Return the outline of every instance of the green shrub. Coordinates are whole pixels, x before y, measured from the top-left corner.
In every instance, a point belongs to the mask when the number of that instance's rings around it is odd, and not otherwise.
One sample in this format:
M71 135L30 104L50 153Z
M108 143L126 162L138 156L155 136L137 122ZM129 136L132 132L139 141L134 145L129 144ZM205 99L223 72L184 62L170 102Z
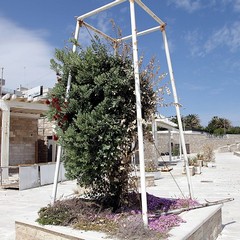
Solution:
M129 173L131 170L131 156L133 152L132 143L137 140L135 82L132 59L126 54L121 54L113 55L107 48L107 47L96 40L86 49L82 49L78 46L78 51L73 54L71 50L65 49L56 51L56 60L51 61L52 67L60 77L59 81L53 89L48 102L50 110L48 115L50 119L55 121L57 126L57 138L64 149L63 158L67 176L70 179L77 179L79 185L89 190L89 196L112 199L113 207L117 208L121 205L122 197L127 193ZM152 87L152 68L147 68L147 71L142 71L140 75L141 87L142 114L144 119L147 120L155 110L155 94ZM71 89L67 101L65 101L65 92L69 74L71 75Z

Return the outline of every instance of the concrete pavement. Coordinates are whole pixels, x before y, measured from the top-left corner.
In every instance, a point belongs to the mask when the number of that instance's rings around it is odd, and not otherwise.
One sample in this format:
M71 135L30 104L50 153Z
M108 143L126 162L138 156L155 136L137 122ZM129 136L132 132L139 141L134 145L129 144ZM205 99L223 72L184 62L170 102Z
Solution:
M19 220L23 219L28 221L32 221L34 222L37 218L38 214L37 213L41 207L45 206L51 202L52 185L41 187L28 190L21 191L15 190L8 190L0 189L0 240L15 240L15 220ZM59 198L73 194L74 190L76 186L75 182L64 182L59 184L58 185L58 193L57 198Z
M202 168L202 174L191 177L192 184L195 198L201 202L206 201L204 200L213 201L232 197L236 200L224 204L223 209L223 230L221 236L218 237L218 240L240 240L240 213L239 209L240 203L240 176L239 172L240 166L240 157L233 155L233 153L217 153L215 167ZM23 191L13 190L8 190L0 189L0 240L15 240L15 220L20 220L35 221L37 217L37 213L40 208L50 203L52 190L52 185ZM158 196L167 197L182 197L181 193L168 171L164 173L162 173L162 178L155 181L156 186L147 188L147 191ZM184 195L188 195L187 177L181 174L181 161L174 167L171 172ZM58 189L58 199L62 196L68 196L74 193L76 189L76 183L71 181L60 183Z
M229 152L230 153L216 153L216 161L212 167L202 167L202 174L193 176L191 178L193 188L194 198L200 202L221 200L227 198L233 198L235 200L224 204L222 209L223 229L222 233L218 238L218 240L240 240L240 210L239 212L240 204L240 157L238 157ZM155 181L158 185L156 187L152 187L148 189L150 193L165 197L181 197L182 195L169 173L162 173L163 179ZM175 178L183 194L187 196L189 192L186 178L181 173L181 163L174 167L172 173Z

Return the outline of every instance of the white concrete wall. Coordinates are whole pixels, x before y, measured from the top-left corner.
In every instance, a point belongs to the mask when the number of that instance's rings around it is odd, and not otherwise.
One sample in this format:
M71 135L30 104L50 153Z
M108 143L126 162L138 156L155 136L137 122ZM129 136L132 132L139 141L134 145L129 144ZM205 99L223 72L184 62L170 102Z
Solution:
M32 188L37 187L40 185L39 178L39 174L38 165L33 165L31 166L20 166L19 169L19 190L29 189Z
M21 190L33 188L49 184L52 184L54 180L55 170L55 163L48 163L50 164L45 164L37 165L37 164L29 166L20 166L19 169L19 190ZM65 169L62 162L60 166L59 177L59 182L61 181L65 181L67 180L65 176Z

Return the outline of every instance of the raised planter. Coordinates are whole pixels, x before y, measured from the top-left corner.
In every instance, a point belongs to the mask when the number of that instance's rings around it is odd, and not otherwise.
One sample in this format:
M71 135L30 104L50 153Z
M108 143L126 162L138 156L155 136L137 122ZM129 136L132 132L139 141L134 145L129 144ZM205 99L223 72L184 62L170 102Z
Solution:
M185 212L179 215L183 218L182 219L186 221L186 223L183 223L179 226L172 229L169 234L172 235L167 240L216 240L218 236L222 230L222 205L214 205L216 206L211 206L193 210L188 212Z
M201 166L200 165L198 166L194 166L195 175L196 174L201 174Z
M145 175L146 177L151 176L155 177L154 178L154 180L157 180L161 178L161 171L153 171L149 172L145 171ZM135 171L137 172L133 172L132 171L131 176L136 177L140 177L140 171Z
M33 223L16 221L15 224L16 236L15 240L99 240L106 239L107 236L103 233L96 232L90 231L82 231L73 229L69 227L50 226L50 225L43 226L38 224L34 222Z
M195 174L195 170L194 166L189 166L189 170L190 176L194 176ZM182 174L186 174L186 167L183 167L182 172Z
M161 172L159 171L155 171L153 172L145 172L145 176L154 176L154 180L157 180L161 178Z
M173 228L170 232L170 236L167 240L201 240L205 239L210 240L216 240L218 236L222 230L222 213L221 209L222 205L217 205L184 212L180 215L186 222L177 227ZM47 226L41 226L35 222L31 222L15 221L16 231L16 240L70 240L97 240L106 239L106 235L102 233L89 231L89 232L79 230L75 230L69 227Z
M197 161L197 165L203 167L203 160L198 159Z
M155 186L154 177L153 175L147 175L149 176L145 176L146 187L151 187ZM136 187L140 188L141 186L140 180L140 176L138 176L134 178Z

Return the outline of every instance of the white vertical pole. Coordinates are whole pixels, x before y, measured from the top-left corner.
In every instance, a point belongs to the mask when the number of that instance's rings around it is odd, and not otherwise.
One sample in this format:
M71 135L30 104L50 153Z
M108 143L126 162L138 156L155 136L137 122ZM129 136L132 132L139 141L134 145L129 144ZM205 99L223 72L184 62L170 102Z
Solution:
M6 107L6 109L2 110L2 124L1 147L1 167L3 167L2 174L2 179L8 179L9 175L9 168L8 170L9 164L9 145L10 127L10 108L8 107Z
M172 152L171 139L171 130L168 130L168 134L169 140L168 138L169 142L168 141L169 144L169 161L172 161Z
M69 73L67 85L66 92L65 101L66 101L69 95L70 88L71 84L71 73ZM78 20L76 24L75 34L74 36L75 40L78 40L80 28L80 23ZM74 43L72 51L75 52L76 52L77 47Z
M165 50L167 61L170 77L171 84L172 88L175 106L177 117L179 128L180 139L181 141L184 158L184 160L186 164L186 170L188 182L188 186L190 198L193 198L193 194L192 185L191 181L189 168L187 154L185 140L183 130L182 122L181 118L180 111L177 94L174 77L171 61L169 49L166 35L165 28L163 25L162 31L163 39Z
M62 148L59 144L57 147L57 155L55 171L53 187L52 196L52 204L56 201L57 189L59 175L60 167L60 162L61 158ZM66 90L65 102L69 96L69 94L71 83L71 73L69 73L67 85ZM75 32L75 35L74 37L77 41L78 39L80 27L80 24L78 20L77 20ZM76 50L76 46L74 43L72 51L75 52Z
M74 38L76 40L78 40L79 36L79 33L81 24L78 20L76 23ZM76 52L77 47L74 43L72 51L75 52Z
M154 159L154 163L156 166L157 168L158 166L158 156L157 149L156 149L158 145L157 134L157 125L156 120L154 115L152 118L152 128L153 142L154 146L153 147Z
M52 203L53 205L56 200L57 190L57 188L59 175L60 167L60 163L61 157L62 147L59 145L58 144L57 151L57 158L55 170L54 181L52 195Z
M179 152L180 160L182 160L182 147L181 143L180 134L179 135Z
M145 180L145 173L144 152L143 137L142 120L141 99L140 90L139 69L138 53L137 38L137 33L135 15L135 11L134 0L130 0L130 4L131 24L132 36L133 54L134 68L135 84L136 100L137 120L138 138L139 150L140 172L141 191L142 209L142 214L144 226L146 227L148 226L147 205L146 187Z

